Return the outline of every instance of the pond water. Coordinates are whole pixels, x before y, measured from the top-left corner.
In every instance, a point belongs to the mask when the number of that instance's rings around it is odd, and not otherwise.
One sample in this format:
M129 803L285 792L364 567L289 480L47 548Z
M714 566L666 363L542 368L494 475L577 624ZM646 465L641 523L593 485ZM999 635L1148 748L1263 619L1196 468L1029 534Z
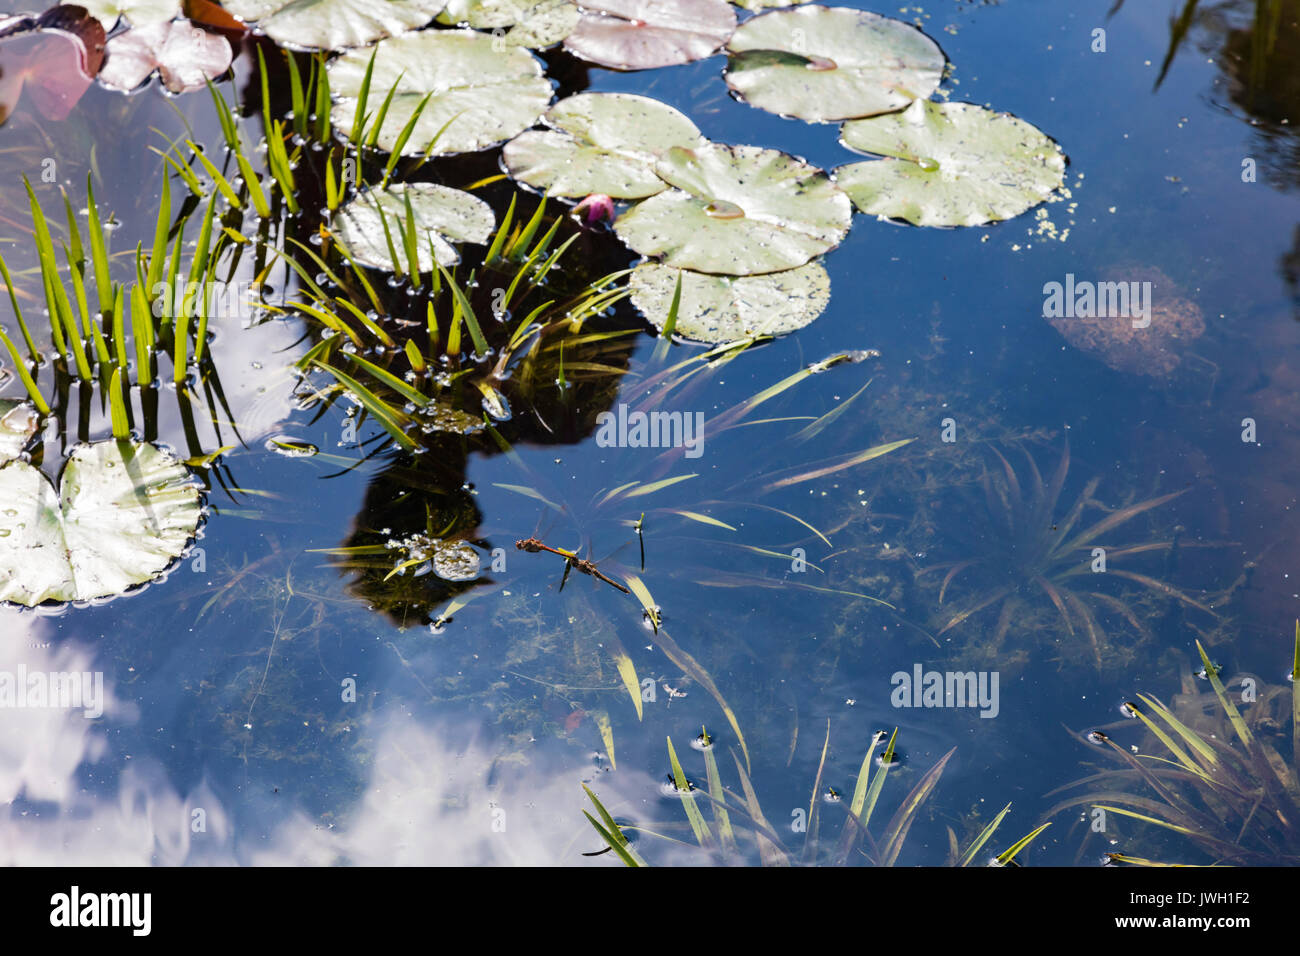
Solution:
M461 400L473 430L422 433L420 454L405 454L382 426L319 370L301 379L294 366L325 339L311 315L244 306L209 318L210 352L181 392L160 364L161 386L130 391L135 436L173 449L203 484L204 518L191 549L153 583L112 599L0 609L0 672L102 675L102 715L11 700L0 715L0 860L44 864L622 864L586 819L588 786L650 864L758 863L776 852L755 830L775 831L793 862L873 861L940 866L1012 804L978 863L1050 820L1018 861L1039 865L1097 865L1106 853L1198 863L1232 857L1118 814L1061 804L1089 789L1057 790L1124 760L1084 735L1099 727L1127 753L1166 753L1120 706L1144 694L1169 704L1201 733L1231 734L1200 671L1199 639L1256 732L1294 768L1287 679L1300 603L1300 376L1300 181L1295 123L1300 2L941 2L904 6L840 2L913 23L940 44L950 66L938 97L1009 112L1052 136L1069 158L1062 191L1009 222L962 228L922 228L855 213L848 238L824 257L832 298L811 325L705 365L706 345L663 341L626 300L498 381L509 412ZM134 246L152 249L163 176L159 154L187 138L224 157L222 126L207 91L168 96L157 82L130 96L95 86L57 123L23 99L0 130L0 246L34 337L53 354L24 175L63 240L61 186L81 211L91 175L100 214L112 214L113 277L134 283ZM560 92L637 92L681 110L710 141L780 149L826 170L863 158L838 144L839 126L778 117L729 96L720 55L664 69L615 72L554 49L538 54ZM320 247L324 152L306 141L296 169L304 213L277 224L228 217L222 281L245 290L263 276L269 305L326 277L305 251ZM396 178L455 186L526 223L538 200L500 175L500 149L399 165ZM107 383L79 386L72 370L36 463L52 478L75 443L112 439ZM273 119L291 110L287 68L272 42L238 40L232 78L217 83L252 143L264 137L257 46L269 64ZM1126 318L1044 317L1048 284L1119 281L1150 289L1152 335ZM703 445L667 451L599 441L597 413L642 406L704 420ZM566 219L555 286L587 282L640 261L610 230L580 231ZM727 843L697 739L706 727L738 847L702 851L672 776L669 739L714 843ZM844 821L864 759L898 730L866 843ZM982 699L931 707L899 683L929 672L971 673ZM401 337L427 343L424 302L370 270ZM813 363L845 352L864 353L805 377L739 416L728 411ZM498 280L483 274L471 291L480 322L499 350L503 326L484 308ZM591 560L606 580L514 542L532 538ZM479 567L457 575L430 539L465 542ZM919 784L926 796L907 830L889 824ZM7 353L0 398L27 397ZM466 243L459 279L483 262L483 245ZM172 215L190 192L171 168ZM190 196L188 243L208 204ZM296 258L306 276L291 272L258 242ZM368 152L368 181L382 177L386 154ZM654 623L628 580L642 585L661 619ZM0 324L16 333L10 302L0 296ZM845 467L867 448L911 442ZM4 566L20 579L32 565L7 555ZM57 378L47 363L37 383L50 396ZM1300 854L1294 829L1275 860Z

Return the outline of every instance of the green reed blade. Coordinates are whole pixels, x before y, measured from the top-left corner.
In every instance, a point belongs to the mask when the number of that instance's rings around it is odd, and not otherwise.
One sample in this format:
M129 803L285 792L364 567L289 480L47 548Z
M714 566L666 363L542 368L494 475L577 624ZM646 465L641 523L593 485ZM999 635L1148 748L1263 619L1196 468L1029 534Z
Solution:
M51 409L41 394L35 382L32 378L20 353L2 326L0 326L0 341L6 348L10 354L15 370L33 403L42 415L50 414Z
M236 160L245 184L248 188L250 197L255 211L260 218L269 219L271 215L271 208L262 189L258 175L242 154L236 154Z
M441 264L435 263L436 268L446 283L452 294L456 309L461 313L468 328L474 347L476 355L482 357L488 353L488 345L471 306L464 292L449 273L444 268Z
M424 96L399 134L390 153L380 185L386 186L398 162L401 158L403 150L414 131L416 125L433 93L431 92Z
M115 439L124 440L130 438L130 426L126 406L122 376L123 372L121 367L113 370L109 392L111 414L112 432Z
M30 359L35 364L39 364L42 359L37 349L18 302L12 279L8 268L2 255L0 257L0 276L3 280L14 311L14 315L27 346Z
M368 63L358 95L355 110L353 125L347 139L358 149L361 145L361 136L365 126L366 112L374 65L378 50L377 45Z
M369 148L376 148L377 140L380 133L393 99L397 92L405 71L401 71L397 77L382 103L365 140L365 146Z
M400 445L409 450L416 448L416 443L401 427L402 421L409 421L409 417L399 410L385 403L359 382L337 369L319 361L312 363L327 372L343 385Z
M545 214L547 200L544 196L534 214L521 232L510 244L505 251L506 258L517 260L525 258L530 244Z
M119 368L127 368L129 361L126 345L126 335L125 330L126 318L124 314L124 292L123 287L119 285L116 289L114 302L112 310L112 334L115 357L115 365Z
M106 232L101 221L94 195L92 177L88 173L87 180L88 212L88 230L93 268L99 300L101 313L107 316L115 299L107 250Z
M498 260L507 235L512 224L515 211L518 193L514 193L511 198L508 208L495 234L484 259L484 264L492 264Z
M132 286L129 313L136 358L136 378L141 386L150 386L153 381L151 347L152 309L142 288L138 285ZM177 337L174 359L177 367L183 371L186 364L186 353L188 346L188 337ZM183 374L175 378L178 382L183 380Z
M1052 824L1048 822L1043 824L1019 840L997 857L997 863L1004 866L1011 862L1015 857L1021 851L1040 834Z
M150 302L153 298L150 292L162 278L164 265L166 261L167 248L170 229L170 207L171 203L170 186L170 178L164 169L159 208L155 228L154 239L146 277L146 293L150 295Z
M69 229L69 264L71 268L83 269L86 261L84 248L76 217L66 190L61 188L62 196L65 208L65 213Z
M956 746L947 752L923 777L905 799L886 828L880 863L884 866L893 866L897 860L917 812L933 791L947 763L956 751Z
M403 196L405 211L405 223L399 223L399 228L407 260L410 278L417 291L421 286L421 271L419 259L418 240L418 231L409 191L404 191Z
M212 162L206 156L200 148L190 140L186 140L187 144L195 154L220 192L234 209L243 209L243 203L238 193Z
M355 363L412 403L422 408L427 406L432 400L389 371L371 362L357 354L345 351L340 353L346 358Z
M424 374L427 368L427 365L423 355L412 338L405 343L404 350L413 370L418 374Z
M307 121L306 98L301 75L294 54L290 51L283 51L287 62L290 79L291 102L293 113L294 131L305 138L307 134Z
M205 79L205 83L213 99L218 119L228 148L235 152L239 152L240 148L239 138L232 112L224 97L216 87L210 81Z
M312 62L312 76L315 87L316 138L318 142L327 143L330 139L332 118L331 114L332 106L327 72L324 68L323 54L316 54Z
M1011 809L1012 804L1008 803L981 832L971 844L961 858L959 866L964 867L968 866L982 847L987 843Z
M712 834L697 805L692 791L673 747L671 737L667 737L667 743L674 782L686 813L689 823L697 841L702 848L712 845Z

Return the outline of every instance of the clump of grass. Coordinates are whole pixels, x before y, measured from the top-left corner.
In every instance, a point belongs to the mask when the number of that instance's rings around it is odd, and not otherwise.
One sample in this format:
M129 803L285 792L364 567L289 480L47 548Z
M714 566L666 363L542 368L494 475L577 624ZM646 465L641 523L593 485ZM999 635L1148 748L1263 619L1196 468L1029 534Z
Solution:
M1291 654L1290 687L1253 687L1253 702L1242 701L1247 713L1243 715L1199 640L1196 645L1212 694L1185 694L1183 707L1169 707L1153 695L1141 695L1124 708L1155 740L1153 751L1132 753L1099 729L1088 737L1101 746L1120 768L1092 774L1056 791L1086 787L1088 791L1054 806L1048 816L1067 809L1088 807L1146 824L1201 851L1216 862L1237 865L1293 865L1300 862L1300 620ZM1281 728L1265 717L1251 731L1253 713L1264 714L1269 698L1276 698L1291 723L1289 761L1278 747ZM1114 853L1112 862L1157 865L1147 858ZM1209 711L1216 712L1218 732L1204 729Z
M932 794L955 748L943 756L912 788L877 837L869 828L891 769L897 765L895 746L898 732L875 734L861 766L851 799L846 801L835 789L826 787L825 772L830 736L829 724L808 806L802 847L787 847L785 839L765 816L745 763L732 753L741 792L724 787L714 751L714 740L704 729L694 746L703 753L706 789L699 789L687 777L670 737L667 742L671 788L681 801L689 828L699 849L716 863L744 863L747 853L754 852L764 866L865 864L880 866L896 866L918 812ZM618 824L591 790L584 787L601 820L585 815L605 844L629 866L647 866L645 859L633 849L625 831L634 829L650 837L678 842L652 829ZM1010 810L1010 803L961 851L951 830L949 865L966 866L982 859L980 855ZM1016 858L1049 824L1043 824L988 861L992 865L1016 865ZM888 735L888 742L873 773L878 749ZM828 834L839 822L838 835Z

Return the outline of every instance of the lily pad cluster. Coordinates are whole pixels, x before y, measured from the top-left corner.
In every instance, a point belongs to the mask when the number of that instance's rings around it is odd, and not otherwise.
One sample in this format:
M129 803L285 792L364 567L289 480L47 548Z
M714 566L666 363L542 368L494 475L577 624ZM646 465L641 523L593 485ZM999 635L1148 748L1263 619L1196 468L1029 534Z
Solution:
M30 607L47 602L89 601L114 596L157 578L182 554L197 531L202 515L199 491L185 466L163 449L150 444L113 440L77 446L64 464L58 487L40 470L17 456L37 427L38 418L28 406L7 404L0 419L0 600Z

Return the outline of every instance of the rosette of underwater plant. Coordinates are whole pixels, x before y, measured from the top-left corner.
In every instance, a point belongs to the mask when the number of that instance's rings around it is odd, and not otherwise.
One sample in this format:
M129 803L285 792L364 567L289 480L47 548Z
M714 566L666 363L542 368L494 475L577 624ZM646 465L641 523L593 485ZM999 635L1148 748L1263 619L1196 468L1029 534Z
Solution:
M542 119L548 129L523 131L503 147L503 164L511 177L549 195L579 198L598 193L620 199L639 199L661 192L668 186L655 172L655 164L674 147L695 148L706 144L699 130L688 117L668 105L648 97L623 93L583 93L563 99L550 108Z
M928 98L940 84L946 61L938 45L917 28L905 22L850 8L808 6L760 14L741 25L728 43L729 62L724 76L729 87L749 104L780 115L816 122L829 122L897 111L915 100Z
M555 45L565 39L578 24L580 14L577 4L569 0L451 0L437 19L439 23L450 25L465 25L476 29L490 31L506 45L542 49Z
M664 264L699 272L727 275L754 275L793 269L838 246L848 232L853 211L848 197L823 171L780 151L751 146L729 146L710 143L695 149L673 148L656 166L656 174L673 188L644 200L617 220L616 233L627 245L642 255L661 258Z
M464 191L429 183L413 183L371 188L360 193L339 209L334 224L335 234L358 263L391 272L400 271L402 262L410 266L412 246L417 273L431 272L435 265L452 266L460 263L460 254L452 242L486 243L495 225L495 218L489 204ZM401 227L395 231L391 223Z
M753 338L786 334L810 324L824 311L830 300L830 277L817 261L796 268L757 276L707 275L653 263L638 265L629 279L632 303L665 335L675 335L697 342L718 344Z
M971 104L918 100L900 113L846 122L841 129L841 142L851 149L885 158L841 166L834 171L838 182L862 212L925 226L970 226L1010 219L1047 200L1063 184L1066 158L1058 145L1034 126L1016 117Z
M224 0L222 5L227 11L284 47L299 50L345 50L364 46L426 26L447 5L445 0L282 0Z
M404 155L438 155L477 151L499 144L532 126L551 103L552 89L538 61L523 47L500 48L495 37L468 29L422 31L382 41L369 50L354 50L330 61L327 68L331 92L335 99L332 122L341 129L358 128L375 91L387 90L369 145Z
M682 64L710 56L721 48L736 29L736 11L724 0L583 0L581 19L563 44L569 52L604 67L620 70L642 70Z
M182 553L197 530L202 514L198 488L188 480L188 470L169 453L155 446L122 440L112 440L75 447L64 466L58 488L38 469L21 460L7 460L0 471L0 600L31 607L47 602L88 601L117 595L157 577Z

